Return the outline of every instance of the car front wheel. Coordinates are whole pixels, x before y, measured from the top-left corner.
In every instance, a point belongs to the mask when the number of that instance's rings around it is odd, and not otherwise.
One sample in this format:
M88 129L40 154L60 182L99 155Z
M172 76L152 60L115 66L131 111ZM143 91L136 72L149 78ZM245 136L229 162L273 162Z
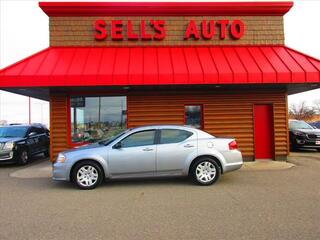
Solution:
M193 165L191 171L192 179L193 177L194 182L200 185L210 185L214 183L219 179L221 172L220 168L217 163L213 160L209 158L202 158L204 159L200 159L194 164Z
M18 158L18 164L20 165L24 165L28 163L29 159L29 154L27 150L23 149L24 150L21 150L19 155Z
M76 166L73 171L72 175L72 179L76 186L80 188L81 189L88 190L96 188L101 182L103 178L102 170L98 164L92 161L83 161L76 165Z

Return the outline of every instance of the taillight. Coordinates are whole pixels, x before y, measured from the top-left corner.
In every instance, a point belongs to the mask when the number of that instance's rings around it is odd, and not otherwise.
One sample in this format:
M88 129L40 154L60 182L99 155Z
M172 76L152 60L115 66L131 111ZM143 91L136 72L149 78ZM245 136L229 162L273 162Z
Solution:
M229 146L229 150L233 150L238 149L237 142L234 140L232 141L228 144Z

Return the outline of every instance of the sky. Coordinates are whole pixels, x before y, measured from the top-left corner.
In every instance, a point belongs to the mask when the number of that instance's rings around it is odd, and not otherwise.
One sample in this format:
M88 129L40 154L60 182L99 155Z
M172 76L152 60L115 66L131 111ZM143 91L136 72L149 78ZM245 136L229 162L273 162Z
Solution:
M49 39L48 18L38 6L38 1L34 0L22 0L18 1L12 0L0 0L0 69L1 69L49 46ZM299 0L294 2L294 7L284 16L285 44L290 47L314 57L320 59L320 16L319 12L320 8L320 0ZM23 96L0 91L0 120L7 120L8 123L19 122L27 123L29 118L28 98ZM49 106L48 102L35 99L31 99L31 122L40 122L49 125ZM289 96L289 105L293 104L297 104L302 101L306 101L308 105L312 105L312 103L320 98L320 89Z

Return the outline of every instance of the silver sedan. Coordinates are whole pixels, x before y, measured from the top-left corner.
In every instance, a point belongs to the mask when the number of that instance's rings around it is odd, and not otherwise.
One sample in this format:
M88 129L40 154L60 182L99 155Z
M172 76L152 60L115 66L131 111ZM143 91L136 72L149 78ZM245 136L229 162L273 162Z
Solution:
M105 179L109 179L174 176L189 176L196 183L200 185L209 185L214 183L219 179L220 175L240 168L243 163L241 152L238 150L236 141L231 138L221 138L215 137L203 131L185 126L163 125L157 125L153 126L146 126L129 129L108 140L103 141L75 149L59 153L53 165L53 180L71 181L78 187L82 189L92 189L96 187Z

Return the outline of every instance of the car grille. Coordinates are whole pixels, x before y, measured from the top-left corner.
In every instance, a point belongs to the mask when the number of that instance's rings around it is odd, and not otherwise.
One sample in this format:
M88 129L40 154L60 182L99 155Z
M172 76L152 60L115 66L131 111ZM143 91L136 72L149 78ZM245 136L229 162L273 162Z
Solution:
M307 134L307 137L310 139L320 139L320 135L312 134Z

